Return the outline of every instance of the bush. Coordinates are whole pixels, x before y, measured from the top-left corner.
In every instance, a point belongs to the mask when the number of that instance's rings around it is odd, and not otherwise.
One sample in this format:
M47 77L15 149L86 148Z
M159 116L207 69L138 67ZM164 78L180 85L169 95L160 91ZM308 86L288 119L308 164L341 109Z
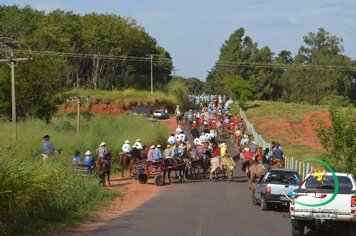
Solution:
M54 160L44 161L37 159L35 155L31 154L31 148L21 147L14 148L0 148L0 160L2 164L0 166L0 234L10 234L22 232L32 232L48 224L62 223L66 223L69 217L72 219L80 219L85 216L91 211L105 204L119 194L115 191L105 190L99 187L98 180L90 177L80 176L72 166L68 162L60 160Z
M334 169L336 171L351 173L356 174L356 160L354 156L356 152L356 114L350 108L348 111L344 112L341 111L332 106L330 109L330 115L332 123L332 127L329 127L323 123L319 123L317 130L318 137L322 145L326 149L327 153L321 155L321 158L328 162Z
M337 106L346 107L352 105L350 99L344 96L334 95L328 95L324 97L323 97L321 101L320 100L320 105L325 105L332 106L330 105Z

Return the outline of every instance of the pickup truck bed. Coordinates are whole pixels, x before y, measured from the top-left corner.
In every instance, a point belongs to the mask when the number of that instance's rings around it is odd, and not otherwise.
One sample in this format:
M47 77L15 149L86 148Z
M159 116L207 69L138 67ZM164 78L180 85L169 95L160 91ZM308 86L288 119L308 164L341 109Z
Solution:
M350 235L348 231L350 226L354 227L356 220L356 183L352 174L342 173L336 173L339 184L339 190L334 193L336 186L333 177L331 173L319 173L317 176L313 175L309 175L304 183L296 192L297 194L294 201L291 202L290 209L292 224L292 232L293 236L299 235L303 235L305 226L312 228L333 230L336 227L340 225L342 230L338 229L337 232L338 236L343 234ZM328 202L332 198L333 194L336 196L332 201Z

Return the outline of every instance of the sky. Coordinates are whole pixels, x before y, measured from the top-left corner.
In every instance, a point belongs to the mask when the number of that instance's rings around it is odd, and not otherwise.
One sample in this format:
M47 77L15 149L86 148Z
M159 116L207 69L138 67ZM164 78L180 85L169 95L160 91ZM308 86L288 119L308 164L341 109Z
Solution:
M32 8L48 12L57 9L83 14L94 12L101 13L111 13L122 16L135 18L156 41L171 54L177 75L185 77L195 77L203 81L218 59L220 49L222 45L236 29L243 27L246 35L250 36L258 44L259 48L266 46L270 47L274 53L278 54L282 50L290 50L294 56L303 42L303 37L310 32L317 32L320 27L324 28L330 33L343 39L344 54L356 60L356 0L61 0L31 0L23 1L1 0L0 4L25 6L29 4Z

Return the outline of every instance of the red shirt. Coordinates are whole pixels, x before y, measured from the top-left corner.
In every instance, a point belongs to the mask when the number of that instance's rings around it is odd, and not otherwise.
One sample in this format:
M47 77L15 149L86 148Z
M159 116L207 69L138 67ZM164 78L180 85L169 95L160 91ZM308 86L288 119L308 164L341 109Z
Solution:
M215 151L214 156L221 156L221 149L220 148L216 148Z
M252 156L252 153L249 151L244 151L245 157L246 160L250 160Z
M262 160L262 153L258 151L256 154L257 160L258 161Z

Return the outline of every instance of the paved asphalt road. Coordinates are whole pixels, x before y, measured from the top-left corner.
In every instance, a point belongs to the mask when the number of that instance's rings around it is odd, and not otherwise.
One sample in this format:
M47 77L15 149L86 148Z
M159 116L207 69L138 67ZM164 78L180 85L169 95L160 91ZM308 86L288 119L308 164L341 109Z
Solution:
M252 236L257 235L267 235L282 236L291 235L291 230L289 214L288 210L274 210L264 211L260 210L259 206L254 206L251 202L251 194L244 176L240 168L236 168L234 182L230 183L223 181L213 183L207 180L197 180L182 184L176 183L160 187L166 189L163 193L142 205L135 210L124 215L118 218L107 222L107 224L91 232L86 235L122 235L126 236L135 235L151 236L156 235L180 235L184 236L197 235L210 235L214 236L227 235ZM228 149L232 152L231 143Z

